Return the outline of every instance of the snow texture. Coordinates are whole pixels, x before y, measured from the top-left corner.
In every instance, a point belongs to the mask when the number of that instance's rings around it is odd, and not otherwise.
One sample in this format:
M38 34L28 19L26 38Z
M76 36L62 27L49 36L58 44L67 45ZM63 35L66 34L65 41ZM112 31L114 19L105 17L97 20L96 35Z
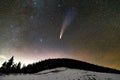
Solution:
M35 74L20 74L12 75L14 74L8 75L0 75L0 80L120 80L120 76L119 74L103 73L88 71L75 69L71 69L62 67L63 68L58 68L47 70L40 72L39 72Z

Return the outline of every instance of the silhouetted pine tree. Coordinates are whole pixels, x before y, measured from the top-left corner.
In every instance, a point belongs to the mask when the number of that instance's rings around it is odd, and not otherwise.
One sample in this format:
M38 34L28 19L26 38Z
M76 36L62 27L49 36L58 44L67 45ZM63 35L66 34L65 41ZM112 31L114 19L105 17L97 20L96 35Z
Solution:
M17 66L17 69L20 69L21 67L21 62L19 62Z
M1 72L4 72L6 70L7 66L7 62L4 62L2 65L2 67L0 69Z
M24 73L25 73L26 64L25 66L25 63L21 69L21 72Z
M12 64L13 66L14 56L12 56L8 62L6 66L7 73L8 72L12 71L11 70Z
M3 63L1 68L4 69L8 68L7 67L7 62L5 62Z
M21 68L21 62L19 62L16 67L17 72L20 72Z
M17 64L13 64L11 68L11 72L16 73L17 71L16 72Z

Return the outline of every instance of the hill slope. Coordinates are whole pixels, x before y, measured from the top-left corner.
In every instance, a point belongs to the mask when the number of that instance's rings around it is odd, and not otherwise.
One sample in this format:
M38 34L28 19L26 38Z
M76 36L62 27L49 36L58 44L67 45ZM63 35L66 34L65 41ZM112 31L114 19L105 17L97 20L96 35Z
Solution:
M75 69L66 68L62 67L63 68L56 68L48 70L44 70L44 71L33 74L26 74L18 75L20 74L16 75L12 75L14 74L11 75L8 75L0 76L0 80L120 80L120 75L116 74L108 73L102 73L90 71L85 70Z
M111 73L119 73L120 75L120 71L113 69L108 68L99 66L84 62L76 60L63 58L61 59L50 59L38 62L39 63L35 63L31 65L29 65L21 70L25 71L23 72L30 73L36 73L40 71L46 70L47 69L51 69L59 67L65 67L69 68L78 69L92 71L98 72Z

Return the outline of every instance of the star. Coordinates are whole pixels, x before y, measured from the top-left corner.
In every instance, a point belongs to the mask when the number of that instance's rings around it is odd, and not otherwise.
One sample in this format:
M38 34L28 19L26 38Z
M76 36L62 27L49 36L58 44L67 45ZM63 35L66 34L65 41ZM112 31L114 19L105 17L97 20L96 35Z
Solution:
M59 9L61 7L63 6L60 4L58 4Z
M43 41L43 39L41 37L39 41L42 43Z

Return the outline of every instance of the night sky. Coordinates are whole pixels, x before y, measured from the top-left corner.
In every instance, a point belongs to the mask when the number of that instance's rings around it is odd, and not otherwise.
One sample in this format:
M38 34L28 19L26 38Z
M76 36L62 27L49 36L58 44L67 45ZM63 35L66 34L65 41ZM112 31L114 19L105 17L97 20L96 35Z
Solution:
M70 58L84 61L99 65L108 67L118 69L120 70L120 0L0 0L0 65L5 61L9 59L12 56L16 57L15 58L15 62L21 61L22 63L27 65L27 64L46 59L51 58Z

